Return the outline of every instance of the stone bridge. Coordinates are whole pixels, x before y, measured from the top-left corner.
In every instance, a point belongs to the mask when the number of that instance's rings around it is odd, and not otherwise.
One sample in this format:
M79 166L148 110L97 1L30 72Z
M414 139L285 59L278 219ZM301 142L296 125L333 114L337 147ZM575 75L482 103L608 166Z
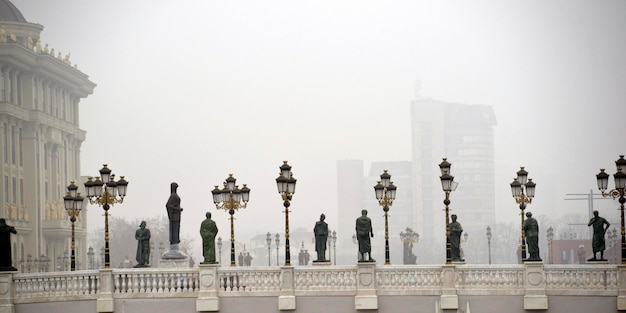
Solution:
M511 313L533 311L554 313L591 312L618 312L626 309L626 266L604 264L556 265L528 262L520 265L474 265L462 264L440 265L378 265L370 263L360 263L354 266L260 267L222 267L214 265L201 265L197 268L181 269L170 268L108 269L68 272L34 273L0 272L0 313L63 312L316 312L388 312L392 313L419 312Z

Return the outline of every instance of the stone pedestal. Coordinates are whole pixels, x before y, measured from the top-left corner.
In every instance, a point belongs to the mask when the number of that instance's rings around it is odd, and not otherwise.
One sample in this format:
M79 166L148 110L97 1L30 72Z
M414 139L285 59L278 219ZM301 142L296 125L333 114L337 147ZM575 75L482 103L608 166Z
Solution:
M278 300L278 304L279 310L283 311L287 310L291 311L296 310L295 286L294 275L294 268L291 266L282 266L281 269L281 287L280 294Z
M170 244L170 249L166 251L161 255L161 259L159 261L159 268L190 268L190 264L188 256L180 251L179 250L179 244Z
M330 266L331 264L331 262L329 261L313 261L312 264L314 266Z
M218 297L219 281L217 270L220 266L219 264L199 264L199 278L200 288L196 302L196 311L201 312L215 312L220 310Z
M458 310L458 297L456 293L456 288L455 284L456 280L455 265L447 264L442 266L442 289L440 299L440 308L443 310Z
M626 310L626 265L622 265L620 264L616 267L618 267L618 288L617 305L617 309L620 310Z
M376 290L376 276L375 269L376 263L372 262L359 262L357 265L357 287L355 299L355 310L377 310L378 306Z
M7 272L0 272L0 313L14 313L15 311L13 301L13 274L18 273L13 271L9 271Z
M113 289L114 288L113 281L112 268L100 269L100 279L99 283L100 291L98 294L96 305L97 311L99 313L110 313L114 312L114 308Z
M525 285L524 308L526 310L548 310L548 299L546 293L546 279L542 261L527 261L524 263L525 267L525 277L524 281Z

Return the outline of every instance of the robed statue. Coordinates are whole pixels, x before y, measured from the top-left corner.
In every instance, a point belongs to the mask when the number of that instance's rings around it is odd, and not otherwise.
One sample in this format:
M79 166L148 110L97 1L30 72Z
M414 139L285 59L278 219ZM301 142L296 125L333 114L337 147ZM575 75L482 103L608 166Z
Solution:
M180 243L180 236L179 238L181 213L183 209L180 206L181 200L177 193L178 183L172 182L170 187L171 193L166 205L168 215L169 223L169 240L171 245Z
M150 260L150 239L151 237L150 230L146 228L146 222L143 220L140 224L140 228L136 230L135 237L137 241L137 248L136 257L137 265L134 267L148 267Z
M371 244L370 237L374 238L373 230L371 224L371 219L367 215L368 211L364 209L362 212L362 216L356 219L356 234L358 242L359 250L359 262L376 262L371 256Z
M315 250L317 253L317 260L314 262L322 262L326 261L325 257L326 253L326 249L328 234L328 226L325 220L325 215L321 213L320 220L316 222L314 229L315 241Z
M605 249L605 236L606 232L610 226L610 223L604 218L599 216L598 210L593 210L593 219L592 217L587 225L593 227L592 245L593 253L593 257L588 261L596 261L600 260L605 261L603 254ZM598 251L600 254L600 259L596 258Z
M460 246L461 240L460 240L463 229L461 224L457 220L457 215L453 214L451 216L452 223L449 223L449 227L450 235L449 234L451 248L450 246L451 258L454 261L462 261L461 255L460 250L461 252Z
M217 263L215 253L215 238L218 232L218 228L215 222L211 218L211 213L207 211L206 215L206 219L201 223L200 232L202 238L203 252L204 261L201 263L206 264L213 264Z
M529 255L528 261L541 261L539 254L539 228L537 220L532 217L532 212L526 212L526 219L523 224L523 228L528 248Z

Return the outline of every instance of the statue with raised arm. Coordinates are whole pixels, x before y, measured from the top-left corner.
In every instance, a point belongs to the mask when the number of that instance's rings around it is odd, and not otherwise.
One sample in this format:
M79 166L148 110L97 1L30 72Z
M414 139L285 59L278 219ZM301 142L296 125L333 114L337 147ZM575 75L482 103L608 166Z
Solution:
M218 232L217 224L211 219L211 213L207 211L206 215L206 219L201 223L200 232L202 239L203 251L203 255L204 259L202 264L216 264L215 247L215 238Z
M177 193L178 184L172 181L171 186L171 194L166 204L169 222L169 240L171 245L174 245L180 243L179 233L180 231L180 222L182 209L180 205L181 200Z
M371 219L367 215L367 210L363 209L362 212L362 216L356 219L356 225L355 229L358 242L359 250L359 262L376 262L371 256L371 244L370 237L374 238L373 230L371 224Z
M588 226L592 226L593 228L592 247L594 255L589 261L605 261L603 254L605 249L605 236L606 232L610 226L610 223L604 218L599 216L599 212L595 209L593 212L594 217L589 220ZM598 252L600 252L600 260L596 257Z
M146 228L146 222L142 221L140 224L140 228L136 230L135 237L138 241L137 246L136 258L137 264L135 267L148 267L149 262L150 258L150 239L151 237L150 230Z
M10 234L17 234L16 229L12 226L7 225L5 218L0 218L0 271L17 271L17 268L12 266L12 256Z
M315 241L315 250L317 253L317 260L313 262L322 262L326 261L325 257L328 233L328 226L325 220L325 215L321 213L320 219L315 225L314 229Z

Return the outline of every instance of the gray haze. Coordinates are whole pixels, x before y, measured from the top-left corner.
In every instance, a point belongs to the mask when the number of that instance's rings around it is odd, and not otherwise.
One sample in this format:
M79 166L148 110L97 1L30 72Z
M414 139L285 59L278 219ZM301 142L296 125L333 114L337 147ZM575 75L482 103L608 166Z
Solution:
M283 160L289 160L298 183L292 204L291 227L311 230L320 213L325 213L331 230L337 222L336 160L363 159L368 167L370 162L410 160L410 102L418 94L438 100L493 106L499 125L495 126L497 217L500 222L518 221L518 210L508 186L520 166L525 166L537 185L537 197L529 209L537 216L573 213L587 215L586 201L563 201L566 193L585 193L596 189L595 176L601 166L614 173L614 160L626 152L624 122L626 115L626 1L252 1L58 0L52 1L12 0L29 22L43 25L42 41L64 54L71 53L71 60L98 85L93 94L81 102L81 128L88 132L82 148L82 175L95 175L104 162L130 182L127 200L111 210L112 215L133 218L165 214L170 182L178 182L183 209L182 228L195 237L205 210L215 211L209 191L231 174L252 189L249 207L235 214L238 240L257 233L284 232L284 216L274 180ZM228 213L213 213L223 237L228 237ZM101 209L90 206L89 228L103 225ZM603 215L617 221L616 201L602 201ZM382 212L372 215L382 240Z

